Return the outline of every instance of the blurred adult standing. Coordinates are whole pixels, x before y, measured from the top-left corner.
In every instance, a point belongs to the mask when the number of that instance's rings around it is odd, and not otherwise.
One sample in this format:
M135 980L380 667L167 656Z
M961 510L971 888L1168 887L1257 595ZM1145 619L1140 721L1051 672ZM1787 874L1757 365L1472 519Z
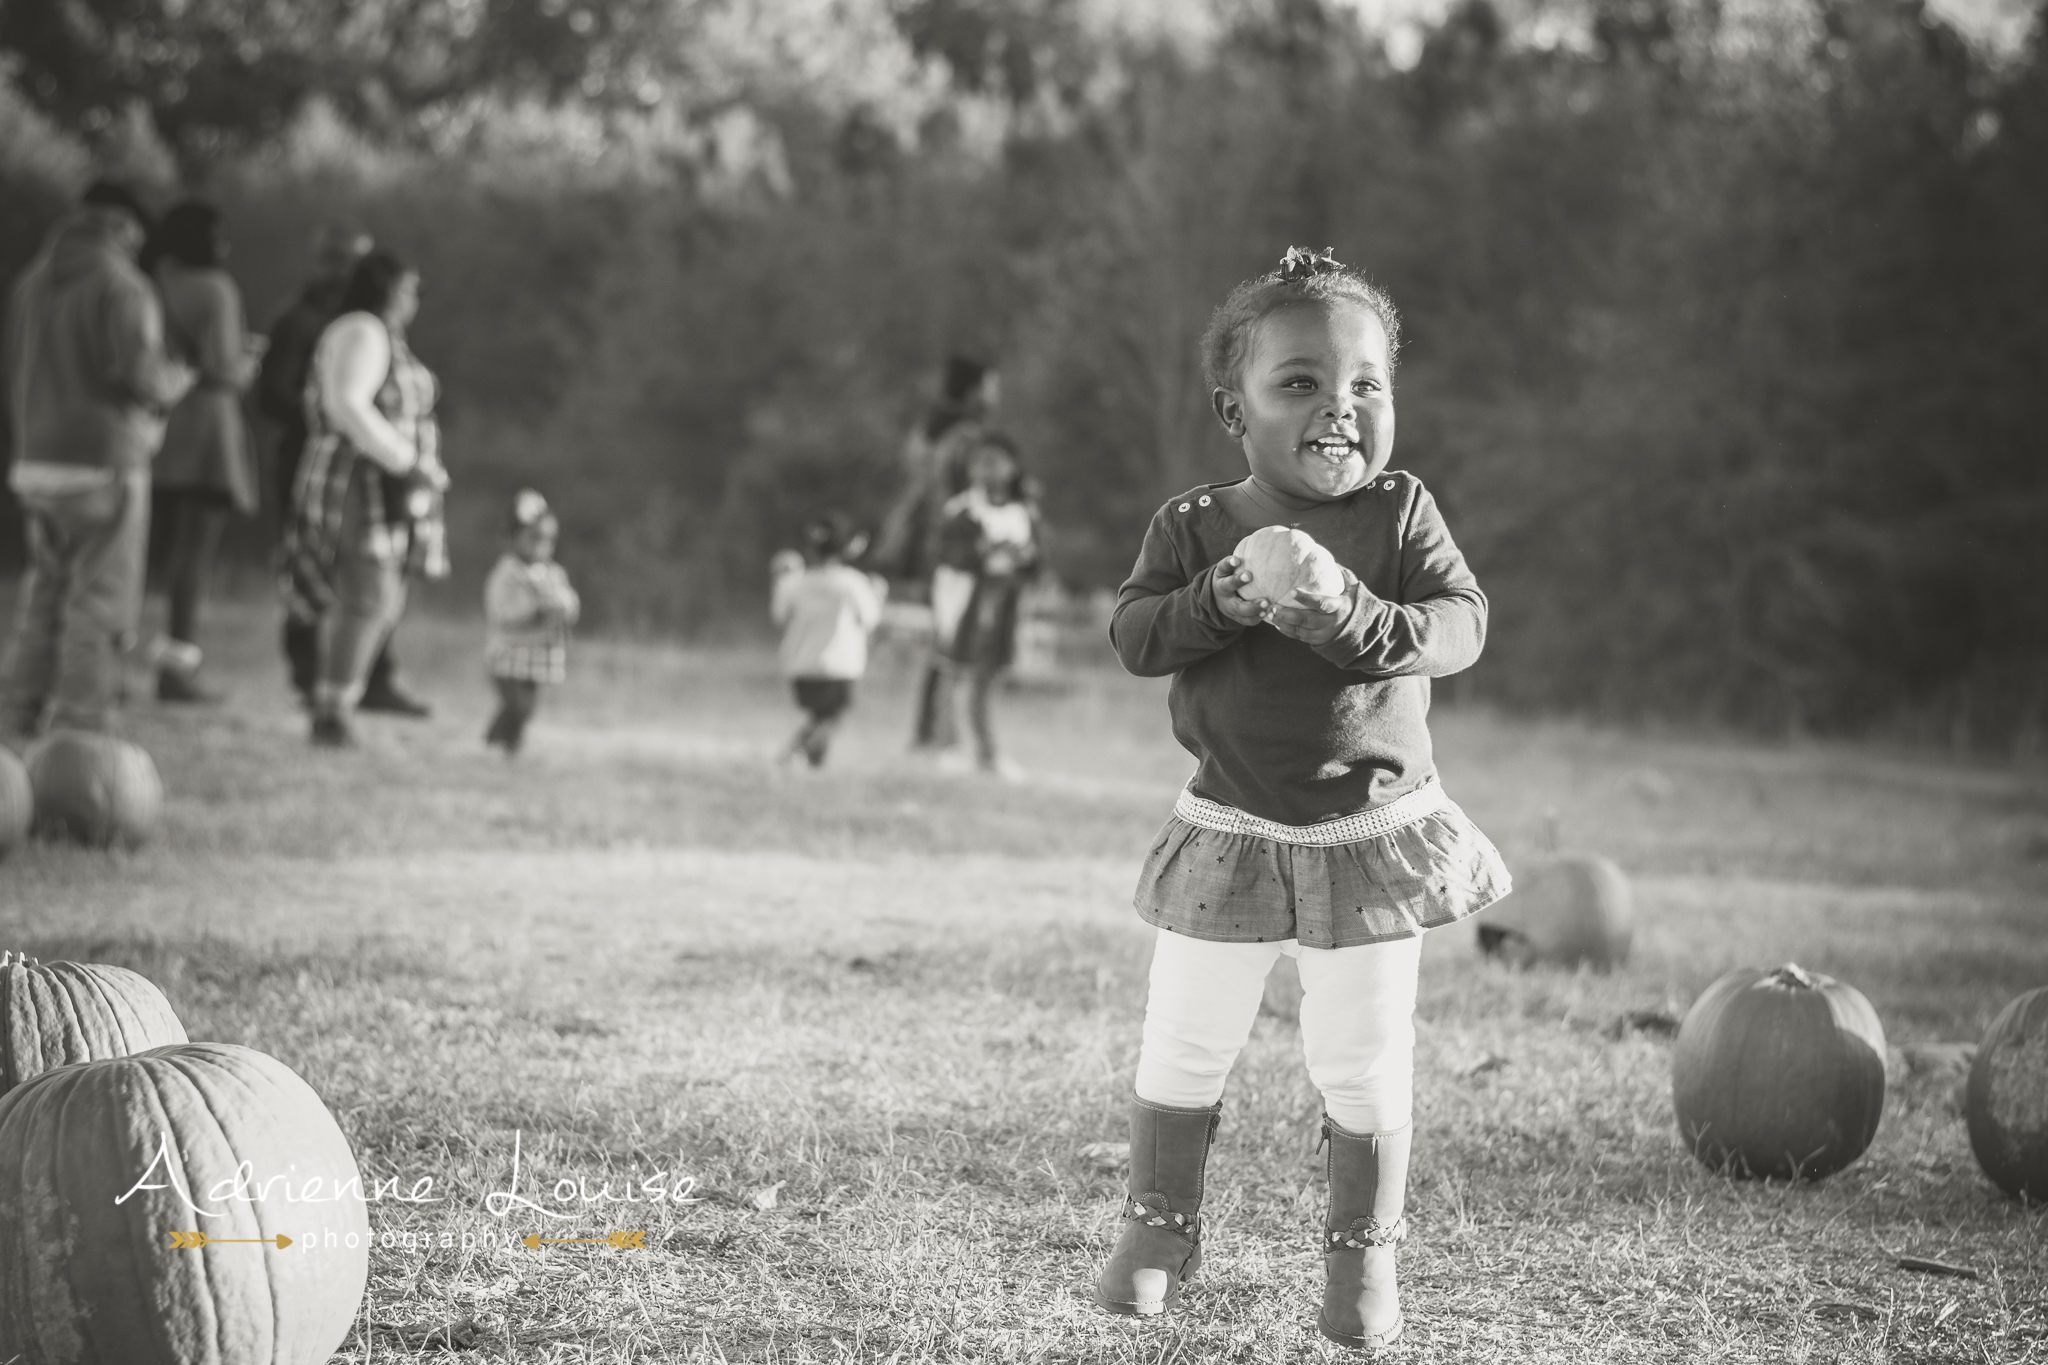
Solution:
M434 414L439 389L433 375L408 349L405 333L418 308L419 275L395 255L379 247L358 260L342 297L340 314L324 329L315 347L306 410L308 434L283 543L283 584L288 612L321 632L310 739L317 745L340 747L354 742L350 718L362 694L369 667L402 613L411 576L445 576L447 568L440 504L447 485Z
M165 543L162 559L169 610L168 634L174 645L159 662L156 689L160 702L217 702L221 696L199 676L198 616L228 515L254 516L260 505L256 475L240 400L256 376L264 340L247 333L240 290L223 265L228 251L217 207L196 199L176 204L165 213L143 249L141 265L156 281L164 309L167 343L197 371L198 381L169 415L163 443L154 465L155 535Z
M973 592L973 576L944 561L940 551L945 506L968 486L967 457L988 429L1000 400L1000 371L969 356L954 354L945 362L939 400L913 429L904 447L904 488L885 519L873 562L890 576L926 587L935 637L919 692L912 747L921 750L947 750L959 744L953 706L951 639Z
M56 224L44 248L18 280L11 295L4 336L4 368L14 459L8 482L24 509L29 560L8 651L0 666L0 737L20 744L43 727L108 730L120 692L120 655L134 639L142 594L150 510L150 464L162 440L166 413L192 388L196 374L166 351L158 293L136 262L151 219L140 201L125 187L101 181L87 190L79 207Z
M337 225L326 225L314 238L315 271L293 303L274 321L255 392L259 409L279 431L270 482L281 529L289 522L296 477L309 433L305 406L315 346L328 325L342 312L342 299L355 266L375 245L369 234ZM398 680L391 638L387 637L370 668L357 708L419 718L430 715L431 707L405 689ZM318 634L315 624L288 612L282 628L282 644L292 688L310 710L318 674Z

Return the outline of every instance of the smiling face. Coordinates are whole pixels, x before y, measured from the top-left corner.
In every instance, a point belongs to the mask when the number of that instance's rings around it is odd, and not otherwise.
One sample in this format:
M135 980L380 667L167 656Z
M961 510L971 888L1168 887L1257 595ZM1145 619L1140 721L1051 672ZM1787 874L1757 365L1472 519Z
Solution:
M1242 446L1252 473L1271 488L1302 498L1330 502L1354 492L1388 464L1395 430L1388 337L1379 317L1363 305L1341 299L1293 303L1262 318L1256 325L1235 388L1217 388L1213 399L1217 416Z

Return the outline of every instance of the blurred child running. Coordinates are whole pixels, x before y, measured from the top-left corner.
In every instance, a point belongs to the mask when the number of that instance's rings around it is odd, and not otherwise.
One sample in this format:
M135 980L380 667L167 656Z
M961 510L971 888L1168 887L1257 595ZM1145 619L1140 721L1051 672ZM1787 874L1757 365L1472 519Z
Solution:
M839 721L850 706L855 686L867 668L869 636L880 621L886 586L851 565L867 547L867 537L854 531L845 517L835 512L811 522L805 529L806 553L801 558L786 550L772 560L771 618L782 630L780 665L806 718L778 758L787 764L800 756L814 768L823 766Z
M580 601L563 568L552 559L559 525L542 494L528 488L517 495L512 509L509 547L495 565L486 583L487 658L500 704L485 736L487 745L502 746L508 759L519 751L542 684L560 684L565 678L567 637L580 612Z

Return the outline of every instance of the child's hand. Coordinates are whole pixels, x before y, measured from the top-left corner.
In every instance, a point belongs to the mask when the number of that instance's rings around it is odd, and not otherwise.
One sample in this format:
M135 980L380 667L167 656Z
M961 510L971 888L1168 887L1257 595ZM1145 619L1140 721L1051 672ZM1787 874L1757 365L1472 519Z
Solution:
M1220 609L1227 618L1240 626L1252 626L1271 619L1272 604L1264 598L1247 598L1240 596L1240 589L1252 587L1252 574L1242 571L1241 557L1233 555L1221 560L1212 572L1214 595Z
M1297 593L1295 605L1282 606L1273 611L1271 623L1284 635L1314 647L1325 644L1334 639L1349 611L1351 603L1348 595L1326 596Z

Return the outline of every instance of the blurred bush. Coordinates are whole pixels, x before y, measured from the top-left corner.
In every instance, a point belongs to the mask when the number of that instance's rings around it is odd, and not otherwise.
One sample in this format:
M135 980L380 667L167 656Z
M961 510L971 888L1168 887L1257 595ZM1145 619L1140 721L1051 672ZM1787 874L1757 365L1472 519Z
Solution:
M1702 0L1466 0L1432 28L1364 29L1351 7L1311 0L1100 6L1060 0L412 1L342 21L340 5L223 48L219 15L257 0L135 0L123 13L90 0L107 24L155 25L144 57L121 67L0 8L0 267L13 271L95 160L212 195L227 207L252 315L260 327L290 299L319 223L360 224L420 264L427 288L415 347L444 380L461 593L475 588L512 489L537 483L564 512L564 550L600 622L683 632L758 612L767 554L827 505L873 521L894 493L902 441L949 349L1001 359L1009 424L1044 483L1055 568L1072 590L1115 586L1160 499L1242 468L1208 416L1193 343L1223 290L1301 241L1370 267L1407 312L1398 461L1429 480L1495 603L1488 656L1453 695L1604 716L1706 718L1788 730L1909 729L1966 745L2038 751L2048 712L2048 484L2040 433L2048 428L2048 61L2041 47L1980 49L1915 4L1854 0L1727 8Z

